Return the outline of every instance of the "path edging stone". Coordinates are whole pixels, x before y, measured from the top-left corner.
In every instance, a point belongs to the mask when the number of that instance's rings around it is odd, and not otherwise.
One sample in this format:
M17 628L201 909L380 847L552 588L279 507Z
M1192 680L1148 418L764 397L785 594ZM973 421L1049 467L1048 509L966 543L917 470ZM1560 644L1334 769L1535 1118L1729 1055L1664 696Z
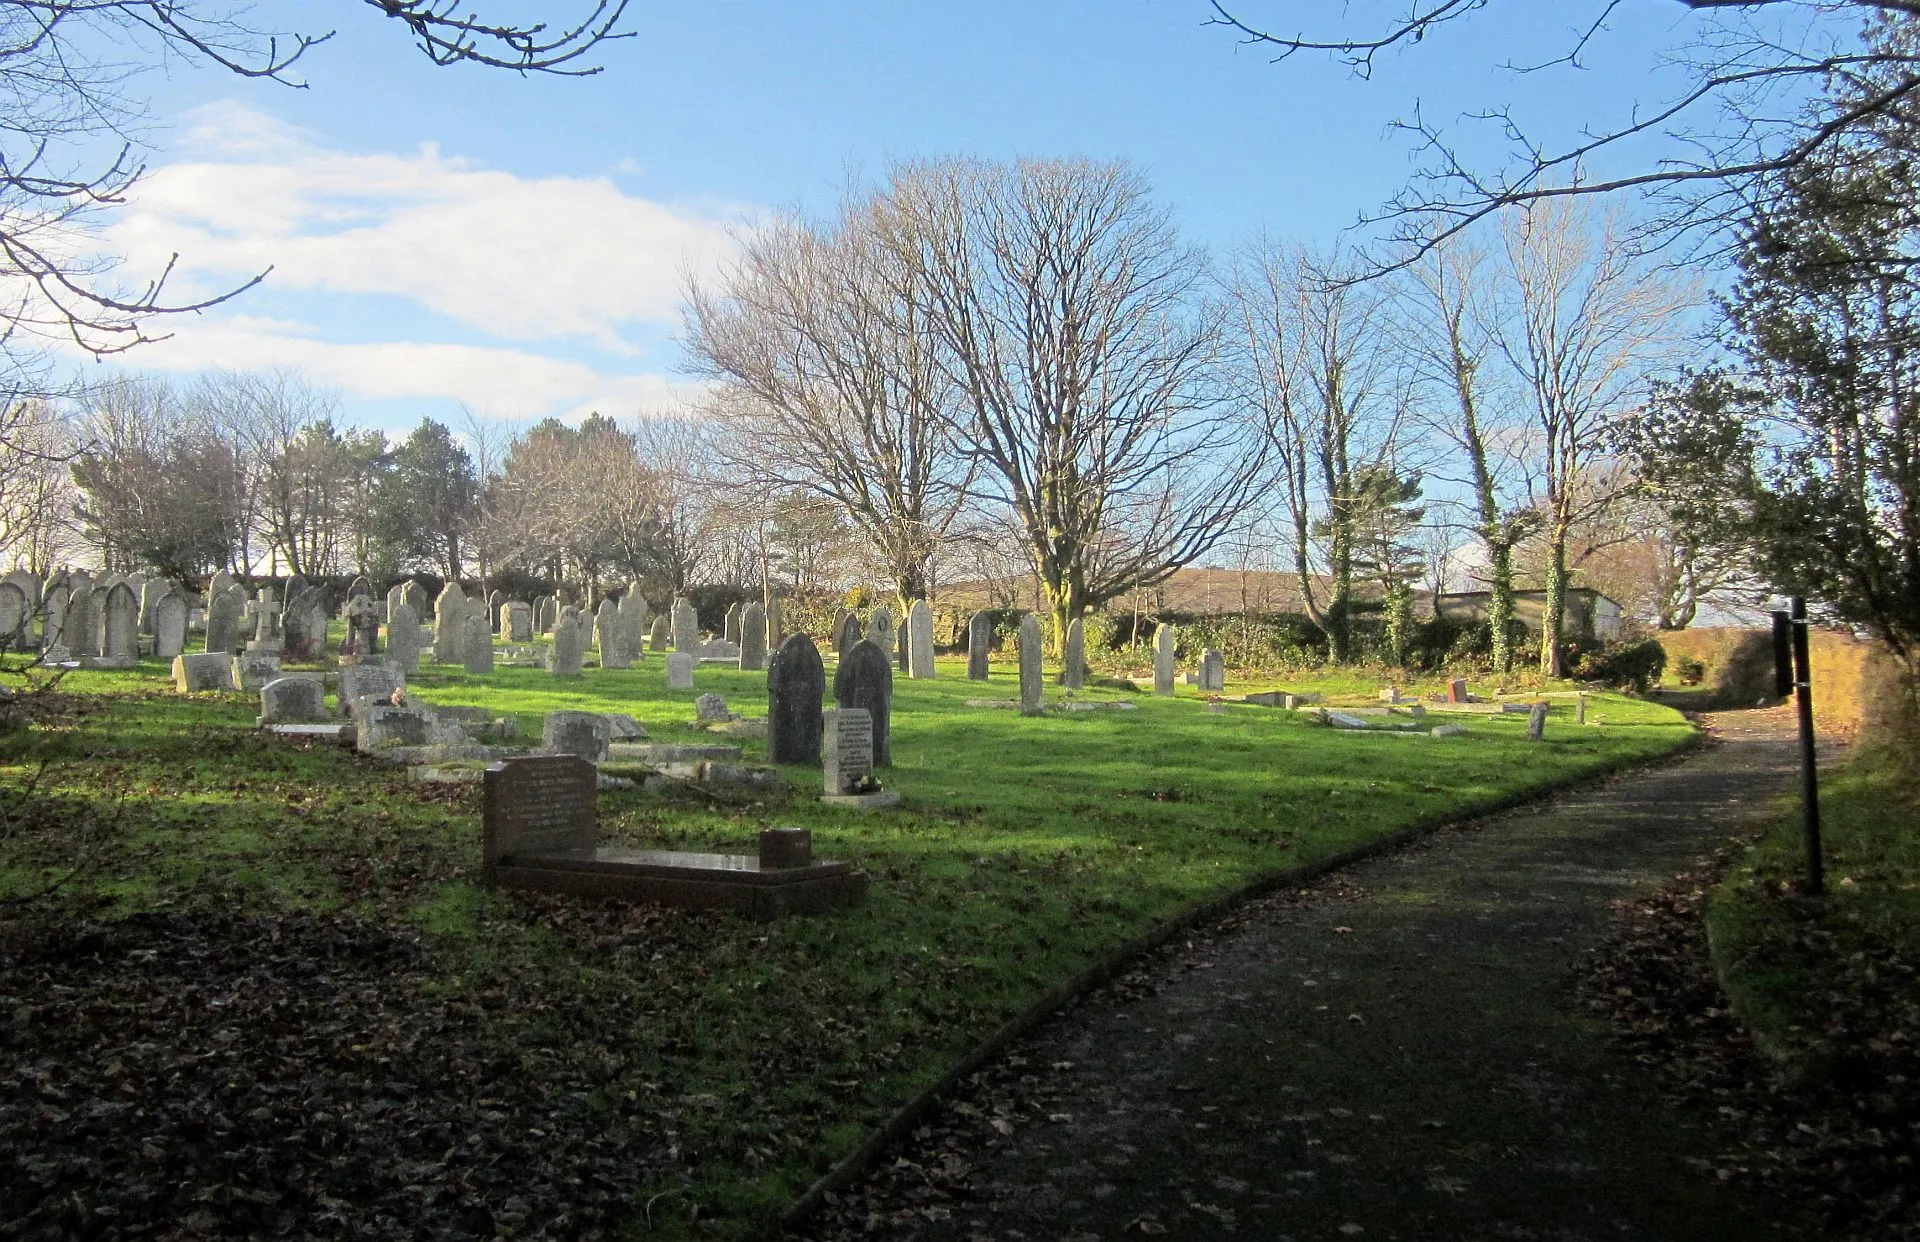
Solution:
M1444 829L1492 817L1631 770L1676 760L1699 748L1706 738L1695 721L1695 730L1669 752L1617 761L1550 785L1507 795L1469 811L1443 814L1320 859L1264 873L1227 892L1193 904L1097 958L1093 964L1046 991L973 1048L955 1066L901 1105L860 1145L832 1165L777 1217L762 1235L770 1242L805 1222L824 1204L826 1195L849 1186L876 1167L882 1156L915 1128L948 1094L1014 1043L1038 1028L1071 1002L1110 982L1132 963L1184 931L1215 920L1252 901L1280 889L1304 884L1351 866L1403 848Z

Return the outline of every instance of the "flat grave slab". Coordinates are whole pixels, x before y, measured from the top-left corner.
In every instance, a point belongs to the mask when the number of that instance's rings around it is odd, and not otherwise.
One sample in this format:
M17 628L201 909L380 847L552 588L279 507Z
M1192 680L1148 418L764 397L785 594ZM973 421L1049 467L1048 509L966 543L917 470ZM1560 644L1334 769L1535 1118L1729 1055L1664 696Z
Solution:
M263 732L288 737L313 737L348 742L353 738L354 726L347 723L276 723L262 726Z

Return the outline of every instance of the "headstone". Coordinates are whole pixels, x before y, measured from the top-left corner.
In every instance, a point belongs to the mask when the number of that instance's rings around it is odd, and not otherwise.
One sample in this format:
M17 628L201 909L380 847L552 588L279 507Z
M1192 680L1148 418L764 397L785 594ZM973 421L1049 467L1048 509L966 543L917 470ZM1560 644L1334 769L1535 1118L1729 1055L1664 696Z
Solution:
M142 632L152 633L154 624L154 609L160 598L174 589L172 585L163 579L157 577L144 580L137 589L140 597L140 617L139 622Z
M167 587L154 603L154 655L162 660L170 660L186 650L186 599L176 587Z
M405 601L404 583L395 583L388 589L385 599L385 615L390 620L396 607Z
M534 602L534 628L536 633L549 634L557 620L557 602L552 596L541 596Z
M564 710L549 713L544 723L542 750L550 754L574 755L595 763L603 761L609 755L612 738L612 725L603 714Z
M206 593L207 599L211 601L234 585L234 580L230 572L224 569L215 573L210 580Z
M696 654L700 644L700 636L697 613L691 602L682 596L674 599L671 606L671 619L673 650L681 653Z
M834 637L835 650L838 658L844 660L853 646L864 639L864 630L856 615L848 611L844 616L841 624Z
M1156 627L1154 642L1154 689L1156 695L1169 696L1174 695L1175 663L1175 632L1173 626L1163 623Z
M108 660L132 663L137 661L139 654L139 602L137 594L123 581L106 591L101 610L101 632L100 655Z
M1432 728L1429 732L1429 736L1433 738L1442 738L1467 734L1468 730L1465 726L1457 724L1447 724Z
M649 606L645 598L637 591L631 591L620 600L618 606L618 618L629 661L642 659L646 644Z
M230 586L209 598L206 626L206 652L231 653L239 647L240 626L243 618L244 589Z
M467 631L463 645L463 663L465 671L471 675L485 675L494 672L494 650L488 616L477 608L472 610L466 619Z
M0 635L11 636L11 650L28 650L38 648L36 619L39 613L42 587L40 580L26 571L16 570L0 579L18 591L24 603L21 617L13 624L0 631Z
M598 772L593 763L574 755L515 757L493 765L485 771L483 789L483 878L491 881L499 863L513 854L547 854L594 850L597 842L597 806Z
M346 595L349 602L358 597L371 597L375 594L370 580L365 575L357 575L349 584Z
M934 661L933 613L926 600L917 600L909 609L907 622L908 674L911 679L930 679L936 677Z
M172 675L177 691L184 693L232 689L231 654L219 652L176 655L172 663Z
M278 653L251 650L231 656L232 682L234 689L245 691L257 690L268 682L281 676L281 661Z
M246 605L244 612L251 625L251 639L244 645L247 651L278 655L283 650L284 642L281 626L282 616L280 602L275 598L273 585L269 582L263 585L255 599Z
M555 623L552 646L549 654L548 669L554 677L578 677L582 673L586 637L578 614L571 608L564 610Z
M1448 682L1447 693L1447 702L1451 704L1463 704L1471 701L1467 679L1453 679Z
M870 713L864 708L841 708L823 713L822 757L825 792L829 795L843 796L858 792L860 785L871 777L875 764L875 731Z
M400 585L401 599L414 609L416 619L424 619L427 615L430 602L426 588L418 581L410 579Z
M435 600L435 622L434 655L436 662L446 664L463 663L467 629L466 624L467 601L463 591L456 582L449 581Z
M64 579L57 578L49 580L43 591L43 648L50 652L57 652L63 656L70 654L65 630L67 613L71 595L70 588Z
M768 755L770 762L811 764L821 762L822 706L825 691L824 668L816 646L808 636L797 633L787 638L775 653L768 674Z
M1527 739L1531 742L1537 742L1542 740L1549 707L1546 702L1537 702L1531 706L1527 728Z
M388 660L408 676L417 672L420 652L424 644L424 635L420 627L418 613L403 599L395 605L388 622L386 643Z
M684 690L694 688L693 672L698 657L692 653L674 652L668 654L666 660L667 688Z
M766 622L766 642L768 651L776 650L784 640L780 600L777 590L767 590L764 610Z
M531 641L534 633L533 606L526 601L510 600L505 602L502 608L500 635L503 640L514 643L526 643Z
M842 659L836 671L834 691L837 708L864 708L871 718L873 762L876 766L890 766L890 718L893 671L885 649L869 639L854 644Z
M742 671L758 671L764 669L767 663L767 617L765 611L759 603L751 603L744 608L740 621L740 650L738 666Z
M346 611L347 632L342 645L342 652L364 658L377 652L379 648L380 606L370 595L357 595L350 598Z
M722 636L725 641L736 644L740 643L742 605L737 602L729 607L724 619Z
M733 717L723 697L715 693L710 692L700 695L695 701L696 723L704 725L729 722Z
M433 724L431 714L422 708L387 704L375 704L356 714L356 746L360 751L370 753L394 746L423 746L433 741Z
M1219 693L1224 691L1224 658L1221 652L1212 648L1205 648L1202 652L1199 673L1199 688L1204 692Z
M601 603L595 615L598 654L601 669L625 669L631 667L631 659L617 601L606 597Z
M288 579L280 596L283 601L291 601L308 588L309 584L303 575L295 574Z
M1077 690L1084 688L1087 674L1085 656L1084 624L1082 618L1075 617L1068 625L1063 650L1062 684L1068 689Z
M895 620L890 610L884 607L874 608L870 615L866 631L866 639L872 642L883 654L891 658L895 648Z
M351 714L352 705L359 700L372 698L389 701L395 692L405 688L404 676L394 665L381 662L347 666L340 669L337 688L337 696L341 714Z
M827 639L837 653L843 650L842 642L850 624L863 638L864 632L859 625L856 614L850 610L842 608L836 615Z
M281 723L314 723L327 721L324 684L312 676L279 677L262 685L260 689L261 711L256 723L262 725Z
M505 593L499 589L495 589L487 595L487 616L489 633L496 632L499 628L502 609L506 601Z
M1030 716L1041 714L1043 703L1043 679L1042 642L1038 620L1029 613L1022 618L1018 632L1018 645L1020 704L1021 714Z
M85 577L76 574L71 582L65 622L62 628L63 641L74 657L92 657L100 655L99 610L98 592Z
M291 598L282 617L282 638L287 658L298 661L315 661L323 654L326 638L326 613L324 607L325 587L315 586L302 591L300 595Z
M968 676L969 680L984 681L989 680L989 661L993 632L992 615L984 609L973 614L968 625Z
M1575 724L1584 726L1587 722L1588 693L1580 690L1576 695Z
M14 582L0 580L0 644L9 652L24 650L27 646L27 636L31 630L31 606L27 594Z

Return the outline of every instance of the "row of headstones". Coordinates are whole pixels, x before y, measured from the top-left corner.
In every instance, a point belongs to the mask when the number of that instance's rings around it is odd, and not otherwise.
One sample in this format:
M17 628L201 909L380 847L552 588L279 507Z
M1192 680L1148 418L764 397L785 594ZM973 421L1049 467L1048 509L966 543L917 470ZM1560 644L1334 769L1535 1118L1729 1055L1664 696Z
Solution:
M180 588L163 580L113 576L96 585L86 570L59 572L44 581L21 570L0 578L0 635L10 650L41 650L52 660L87 659L110 665L131 665L140 656L140 634L152 634L155 655L168 659L185 649L191 601Z

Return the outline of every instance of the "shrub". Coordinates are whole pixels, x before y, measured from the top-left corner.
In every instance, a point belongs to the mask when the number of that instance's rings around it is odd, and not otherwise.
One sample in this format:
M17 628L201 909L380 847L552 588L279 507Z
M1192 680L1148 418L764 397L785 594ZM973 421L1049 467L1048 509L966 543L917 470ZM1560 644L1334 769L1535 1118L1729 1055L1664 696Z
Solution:
M1580 655L1572 670L1576 680L1597 682L1644 694L1657 682L1665 668L1666 652L1656 640L1649 639L1613 644Z
M1683 655L1675 662L1673 671L1676 678L1683 686L1699 686L1706 676L1706 664L1697 657Z

